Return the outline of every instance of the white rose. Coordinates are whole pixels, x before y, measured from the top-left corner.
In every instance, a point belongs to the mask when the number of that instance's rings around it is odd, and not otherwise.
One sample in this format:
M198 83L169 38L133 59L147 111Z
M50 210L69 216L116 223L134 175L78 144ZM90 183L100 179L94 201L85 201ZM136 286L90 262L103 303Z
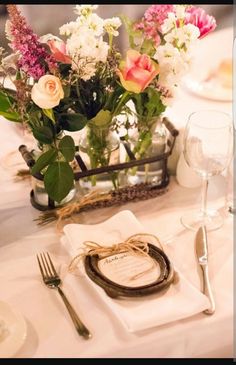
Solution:
M51 75L43 75L38 81L38 83L35 83L32 89L31 93L31 97L35 104L44 109L50 109L58 105L59 105L60 101L64 96L64 92L59 78L55 76Z

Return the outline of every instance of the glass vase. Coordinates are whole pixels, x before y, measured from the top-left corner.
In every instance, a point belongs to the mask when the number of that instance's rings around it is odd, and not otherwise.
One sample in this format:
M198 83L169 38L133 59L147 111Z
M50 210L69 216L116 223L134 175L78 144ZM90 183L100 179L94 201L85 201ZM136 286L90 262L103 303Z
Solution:
M86 126L79 141L79 149L80 155L87 168L90 169L98 168L118 164L120 161L120 142L118 134L108 126L102 127L91 124ZM119 186L119 177L118 172L114 172L106 172L99 174L86 177L79 179L79 186L83 194L86 194L91 191L96 190L106 192L115 189Z
M162 122L162 117L154 117L147 120L147 118L138 117L137 122L137 127L134 133L130 138L130 148L136 159L142 159L151 157L156 156L160 156L164 153L166 149L167 137L167 132L165 127ZM133 184L147 183L155 185L161 184L162 180L162 176L164 165L164 160L160 160L158 161L142 165L129 169L128 174L128 183Z
M50 209L49 198L45 188L44 181L36 178L32 176L31 179L31 183L33 191L33 197L36 204L43 208L49 207ZM64 199L59 202L54 201L54 206L56 207L60 207L68 203L75 197L76 191L75 187L73 187ZM52 205L51 208L53 207Z

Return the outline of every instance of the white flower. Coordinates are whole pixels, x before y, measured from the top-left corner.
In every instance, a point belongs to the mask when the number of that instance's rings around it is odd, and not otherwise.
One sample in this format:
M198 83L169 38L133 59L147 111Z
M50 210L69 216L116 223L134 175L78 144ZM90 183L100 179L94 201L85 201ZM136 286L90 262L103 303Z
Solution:
M104 24L104 22L102 18L101 18L96 14L90 14L92 15L88 17L84 23L83 21L83 25L86 25L89 29L93 31L94 35L94 36L98 36L98 37L102 35L104 30L103 28Z
M177 19L184 19L185 17L185 12L186 6L184 5L175 5L175 10Z
M53 40L61 42L63 41L58 37L50 33L49 33L45 35L44 35L39 38L39 41L42 43L46 43L51 40Z
M119 32L117 30L121 25L122 24L121 21L119 17L115 17L108 19L104 20L104 28L107 33L112 35L114 36L118 36L119 34Z
M103 27L103 23L104 23L103 19L96 14L91 13L89 16L85 17L80 16L74 21L67 23L63 25L59 28L60 34L68 36L72 35L76 33L80 33L83 31L87 32L86 28L93 31L94 35L98 37L102 35L104 31Z
M92 12L98 8L98 5L91 5L85 4L87 5L76 5L74 11L74 12L80 16L81 16L81 15L85 17L89 16Z
M59 28L59 31L61 35L69 36L74 33L79 31L80 25L78 22L70 21L72 22L67 23L63 25Z
M175 47L179 48L183 48L187 49L190 45L193 42L198 39L198 37L200 34L199 29L195 26L191 24L187 24L182 27L173 29L168 33L164 36L164 40L168 43L172 43Z
M174 86L172 85L177 85L184 73L188 71L189 66L184 57L182 52L181 52L175 47L169 43L164 44L166 45L159 46L154 57L159 63L160 71L158 80L161 86L168 87L166 88L170 89Z
M168 16L164 21L164 22L161 27L161 31L164 35L165 34L175 27L177 18L175 14L171 12L169 14L168 12Z
M64 96L64 92L59 78L53 75L44 75L34 85L31 92L31 97L35 104L44 109L49 109L53 108L58 105L59 105L60 101Z
M6 57L2 59L2 63L1 63L4 68L10 68L17 69L17 63L20 57L20 52L18 51L15 53L13 53Z
M100 61L105 63L107 58L109 47L108 43L103 41L102 37L96 38L93 32L94 31L87 29L85 26L82 31L78 34L73 34L67 41L67 51L70 56L77 59L79 57L84 58L88 57L92 59L96 63Z
M199 28L196 26L190 23L188 24L183 26L183 30L186 35L189 39L190 41L194 41L199 38L200 34Z
M95 75L96 71L96 63L91 60L90 58L86 58L84 59L77 55L77 56L74 57L72 61L72 68L79 76L79 77L85 81L89 80L89 79Z

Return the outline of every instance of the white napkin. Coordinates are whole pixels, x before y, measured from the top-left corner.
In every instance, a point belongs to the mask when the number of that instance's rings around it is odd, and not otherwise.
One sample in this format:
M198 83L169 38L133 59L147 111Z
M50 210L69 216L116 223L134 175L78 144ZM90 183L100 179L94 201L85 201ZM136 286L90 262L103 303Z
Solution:
M179 275L179 281L171 285L165 293L159 293L137 298L113 299L109 297L101 287L96 284L86 275L87 281L97 292L106 304L125 326L131 332L133 332L149 328L185 318L201 312L209 307L209 303L208 298L199 291L175 268ZM93 225L69 224L64 227L65 236L62 237L62 242L73 258L77 254L84 241L89 240L99 243L110 245L123 240L136 233L148 233L130 210L123 210L106 221L99 224ZM85 273L84 269L80 270Z

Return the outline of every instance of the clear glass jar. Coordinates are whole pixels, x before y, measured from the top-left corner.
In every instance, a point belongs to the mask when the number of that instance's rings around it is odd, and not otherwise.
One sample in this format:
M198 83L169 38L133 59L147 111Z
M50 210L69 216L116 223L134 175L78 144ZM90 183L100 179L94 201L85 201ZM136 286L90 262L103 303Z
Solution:
M79 152L87 168L90 169L108 166L118 164L120 161L120 142L118 134L108 126L104 127L99 127L93 124L86 126L79 141ZM87 193L93 190L109 191L118 187L119 183L118 178L118 172L107 172L79 179L79 185L82 190L83 194Z
M167 131L165 127L162 122L162 117L154 117L149 120L143 119L139 117L137 124L136 133L131 137L130 142L130 147L136 158L137 159L142 159L154 156L158 156L163 154L166 150L167 136ZM129 169L128 176L128 182L132 184L147 183L151 183L157 185L162 182L162 175L164 163L164 160L154 162Z
M31 179L31 183L34 195L34 200L36 203L42 207L48 207L49 205L48 195L45 188L44 182L32 176ZM59 202L54 202L55 207L59 207L64 205L69 202L74 198L76 193L76 189L75 186L74 186L63 200L58 203Z

